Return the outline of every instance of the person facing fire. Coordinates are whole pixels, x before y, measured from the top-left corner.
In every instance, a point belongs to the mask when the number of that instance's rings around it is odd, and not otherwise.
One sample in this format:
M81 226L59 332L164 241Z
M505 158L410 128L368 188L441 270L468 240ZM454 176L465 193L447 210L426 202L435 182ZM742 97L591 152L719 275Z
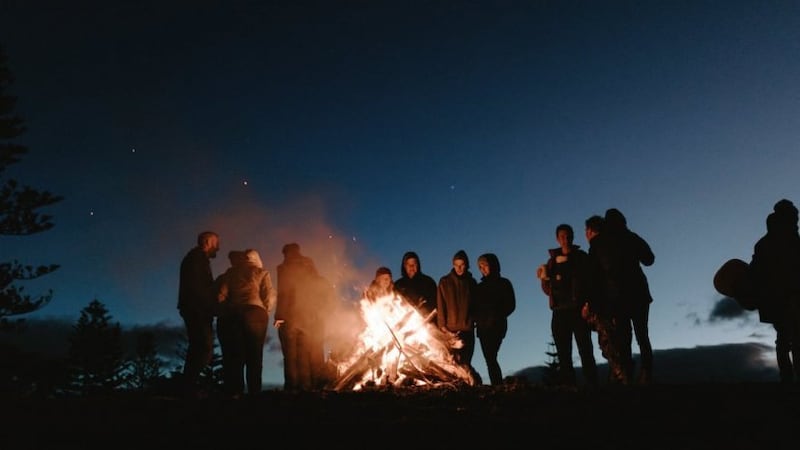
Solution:
M498 361L498 353L503 340L506 335L508 324L507 318L515 309L516 304L514 291L512 283L506 278L501 276L499 259L494 253L484 253L478 259L478 266L482 276L481 280L477 287L475 299L475 312L476 332L487 367L491 384L500 385L503 381L502 371Z
M284 361L284 390L310 390L318 388L325 380L325 363L324 348L325 314L330 311L332 290L324 278L319 275L312 260L300 253L300 246L296 243L285 244L282 250L285 259L277 268L277 302L274 325L278 330Z
M218 233L205 230L197 235L197 245L186 254L180 263L178 303L177 307L184 322L188 343L183 371L183 377L185 393L191 396L202 395L199 385L200 375L203 369L210 364L213 354L214 333L213 326L215 304L216 304L214 281L209 259L216 257L220 241Z
M475 345L475 323L473 315L474 298L477 287L477 282L469 270L469 261L465 250L459 250L454 256L452 262L452 268L449 273L440 278L437 290L437 311L436 315L438 327L448 333L453 333L460 343L450 347L454 362L463 366L469 370L473 377L474 384L482 384L481 377L471 364Z
M225 392L232 397L238 397L244 394L246 380L247 394L260 394L262 386L263 351L268 329L269 315L274 309L276 301L276 293L273 287L270 274L264 267L257 250L249 249L244 251L230 251L229 256L231 266L218 280L218 299L220 303L218 323L218 336L222 353L223 379Z
M437 295L437 283L433 278L422 272L421 263L420 259L417 253L413 251L408 251L403 256L401 264L401 277L394 281L394 286L396 291L409 302L425 317L432 321L436 320L432 315L436 309Z
M366 290L365 297L372 301L374 301L381 297L393 295L395 293L394 284L392 278L392 273L390 269L384 266L380 266L376 271L375 277Z

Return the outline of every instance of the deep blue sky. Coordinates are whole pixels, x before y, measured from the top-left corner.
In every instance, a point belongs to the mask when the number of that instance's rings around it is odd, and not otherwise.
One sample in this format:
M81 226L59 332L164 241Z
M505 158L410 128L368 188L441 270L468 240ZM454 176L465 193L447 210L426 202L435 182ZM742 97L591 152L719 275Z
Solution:
M337 286L344 300L354 300L380 264L399 274L401 254L410 249L420 253L423 271L437 279L449 270L453 253L464 248L478 277L475 259L483 252L496 252L519 300L499 357L506 374L547 360L550 312L534 272L555 242L555 226L565 221L576 229L576 243L586 248L582 221L613 206L625 213L630 227L651 243L657 262L646 270L655 300L651 310L651 341L658 351L748 342L772 344L775 333L752 313L727 309L711 283L715 270L728 258L749 259L774 202L784 197L800 203L800 3L791 1L483 2L300 2L73 2L0 0L0 39L17 82L10 88L29 129L19 140L31 151L8 175L66 198L48 211L56 216L54 230L23 238L3 237L2 259L61 264L61 269L26 288L33 293L53 287L55 300L31 317L76 320L81 309L97 297L123 325L180 326L176 305L178 264L201 230L214 229L222 235L222 251L214 263L215 275L226 269L228 250L255 247L274 274L282 244L295 240ZM279 355L270 351L264 379L280 380ZM482 354L477 350L474 363L485 376Z

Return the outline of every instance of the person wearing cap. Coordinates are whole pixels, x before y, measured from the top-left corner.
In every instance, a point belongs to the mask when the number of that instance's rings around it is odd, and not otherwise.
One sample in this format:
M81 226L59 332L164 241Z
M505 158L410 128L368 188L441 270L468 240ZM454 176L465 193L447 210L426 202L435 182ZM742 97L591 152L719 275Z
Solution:
M469 261L465 250L459 250L452 259L452 267L449 273L440 278L437 288L437 311L436 318L438 327L447 333L453 334L460 342L460 346L454 345L450 347L454 362L463 366L471 372L473 384L482 384L481 377L471 364L475 346L474 296L477 288L477 282L469 270Z
M217 331L222 353L223 383L225 393L233 397L238 397L245 393L245 379L248 394L259 394L262 388L263 351L267 334L269 315L275 308L277 294L273 286L269 271L263 268L263 263L258 252L252 248L244 251L230 251L229 256L231 267L218 279L217 298L220 303Z

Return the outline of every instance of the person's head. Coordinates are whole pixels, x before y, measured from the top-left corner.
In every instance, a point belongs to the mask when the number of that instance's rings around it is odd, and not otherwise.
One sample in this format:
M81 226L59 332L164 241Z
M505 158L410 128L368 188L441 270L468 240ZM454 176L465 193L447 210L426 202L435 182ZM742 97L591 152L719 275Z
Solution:
M452 263L454 271L458 275L463 275L469 268L469 261L466 253L464 250L460 250L454 255Z
M410 251L405 253L402 260L401 269L401 274L409 278L413 278L420 270L420 263L418 255L414 251Z
M231 265L233 267L241 266L247 263L247 257L246 252L238 250L232 250L228 253L228 257Z
M562 248L567 248L573 244L574 238L574 233L573 229L570 225L566 224L561 224L557 226L555 235L557 241Z
M604 218L599 215L591 215L585 222L585 232L587 241L591 241L594 237L601 233L604 225Z
M382 266L376 270L375 278L374 280L382 290L388 290L393 283L392 274L391 270L388 267Z
M263 263L258 252L253 249L247 249L245 252L245 256L247 263L254 266L259 268L263 268Z
M500 265L499 260L495 254L491 253L487 253L480 255L477 261L479 270L484 277L495 275L499 276L500 272Z
M796 231L798 227L798 209L790 200L782 199L775 204L773 209L779 220L784 223L788 229L792 229Z
M219 238L218 234L212 231L205 231L198 234L197 240L197 244L200 249L210 258L215 258L219 249Z
M627 228L627 222L625 217L621 211L615 208L609 208L605 213L605 223L609 230L622 230Z
M285 258L299 256L300 254L300 248L299 244L295 243L289 243L284 245L282 249L282 253Z

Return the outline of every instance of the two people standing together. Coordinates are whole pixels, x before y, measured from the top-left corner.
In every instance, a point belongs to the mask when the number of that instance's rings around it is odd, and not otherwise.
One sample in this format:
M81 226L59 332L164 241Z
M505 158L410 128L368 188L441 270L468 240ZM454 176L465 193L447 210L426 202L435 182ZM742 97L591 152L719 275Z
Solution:
M625 216L618 209L612 208L606 211L605 217L594 215L585 221L585 230L589 248L588 253L575 244L573 229L569 224L561 224L556 229L556 237L559 247L550 249L548 262L539 269L537 274L552 311L551 328L558 358L561 383L575 385L575 371L572 361L572 339L577 343L585 382L591 386L597 386L597 370L591 337L591 330L597 331L599 348L608 362L610 381L621 384L632 384L634 377L634 361L632 355L632 341L635 334L640 353L639 384L649 384L652 380L653 354L648 332L649 307L653 300L642 266L651 266L654 261L654 254L646 241L628 228Z

